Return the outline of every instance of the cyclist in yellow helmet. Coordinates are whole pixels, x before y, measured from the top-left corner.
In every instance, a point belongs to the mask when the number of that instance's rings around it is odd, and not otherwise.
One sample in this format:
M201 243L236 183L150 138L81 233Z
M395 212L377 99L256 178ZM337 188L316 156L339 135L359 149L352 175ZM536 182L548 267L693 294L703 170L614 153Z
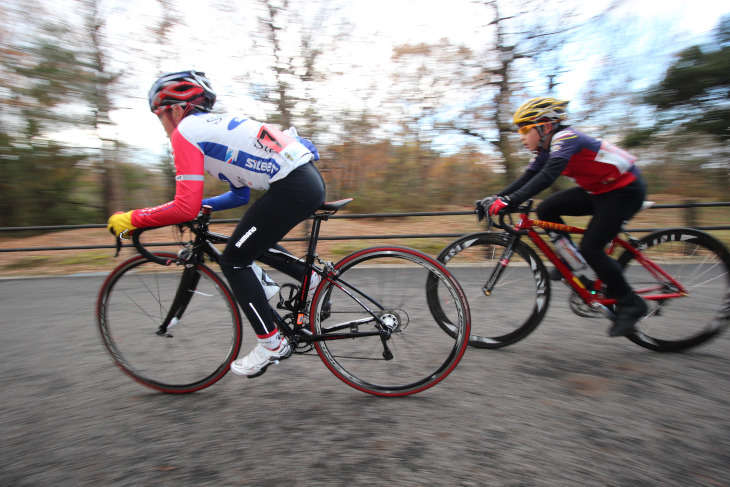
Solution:
M522 176L495 195L482 199L476 206L492 215L509 206L516 206L546 189L562 174L575 182L577 186L548 196L536 208L539 219L564 224L561 215L572 216L593 215L580 242L579 251L596 274L606 285L608 295L617 300L616 319L609 331L609 336L620 336L632 333L638 320L647 313L647 303L635 294L624 278L619 263L605 253L605 247L618 233L622 227L641 207L646 195L646 186L635 163L636 157L609 143L585 134L565 124L568 115L566 109L569 101L548 97L537 97L529 100L517 109L513 118L523 146L534 154ZM560 279L561 275L555 268L551 273L551 278Z

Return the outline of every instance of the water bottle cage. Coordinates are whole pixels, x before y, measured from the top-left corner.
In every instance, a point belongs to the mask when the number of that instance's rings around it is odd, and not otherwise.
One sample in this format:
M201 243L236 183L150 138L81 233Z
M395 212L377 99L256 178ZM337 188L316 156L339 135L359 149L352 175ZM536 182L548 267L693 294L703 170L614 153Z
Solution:
M281 286L279 293L279 301L276 308L293 312L295 311L300 289L299 286L290 283L286 283ZM288 297L284 297L284 290L286 287L289 291L288 292Z

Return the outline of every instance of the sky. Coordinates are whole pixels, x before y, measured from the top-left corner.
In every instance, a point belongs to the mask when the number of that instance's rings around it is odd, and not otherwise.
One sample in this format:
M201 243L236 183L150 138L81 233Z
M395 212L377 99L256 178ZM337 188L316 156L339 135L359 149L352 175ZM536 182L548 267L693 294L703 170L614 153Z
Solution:
M232 10L228 19L213 8L201 8L206 0L173 0L178 7L176 18L185 20L190 26L176 42L177 52L171 53L157 67L125 64L129 87L140 96L123 101L123 107L112 114L115 134L120 140L140 146L156 154L162 154L166 149L165 135L156 117L149 112L146 101L146 91L159 72L193 68L205 71L212 80L222 106L231 111L242 111L256 119L264 116L261 108L239 92L240 86L232 81L242 71L241 63L256 61L250 58L232 60L227 54L238 40L257 27L254 23L243 25L238 13ZM451 0L447 2L425 2L421 0L309 0L305 3L313 11L321 7L332 8L338 4L352 23L350 45L342 46L347 62L358 61L361 71L334 78L330 93L348 103L348 95L356 84L367 82L390 69L392 46L405 43L434 42L446 36L453 43L484 44L490 12L484 5L470 0ZM645 42L653 42L654 36L678 46L697 43L716 26L720 17L730 11L730 6L724 2L694 2L686 0L629 0L611 14L615 23L630 23L650 35L644 36ZM135 25L136 33L154 25L157 20L154 3L147 0L103 0L102 11L109 12L108 33L115 42L124 42L131 30L129 19L142 16L147 25ZM589 69L583 69L563 78L556 95L572 100L584 86ZM600 36L574 46L576 56L583 56L582 67L595 66L601 63L601 57L589 55L596 42L612 42ZM594 0L581 3L579 15L587 18L612 0ZM660 75L665 65L645 65L646 78ZM234 5L244 8L251 3L244 0L232 0ZM69 0L59 0L53 3L62 11ZM645 46L635 45L627 48L639 51Z

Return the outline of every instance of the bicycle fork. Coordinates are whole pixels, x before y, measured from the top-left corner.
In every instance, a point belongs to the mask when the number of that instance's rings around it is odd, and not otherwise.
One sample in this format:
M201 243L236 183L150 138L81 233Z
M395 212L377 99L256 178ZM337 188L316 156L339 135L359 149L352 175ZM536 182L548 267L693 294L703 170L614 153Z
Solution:
M489 278L483 286L482 291L485 296L490 296L493 290L505 269L509 264L511 257L514 252L514 248L516 244L520 239L520 235L511 235L499 260L497 265L492 272Z
M157 335L170 338L173 336L168 331L171 327L177 324L185 311L197 287L200 277L194 266L190 267L186 266L174 298L165 318L156 332Z

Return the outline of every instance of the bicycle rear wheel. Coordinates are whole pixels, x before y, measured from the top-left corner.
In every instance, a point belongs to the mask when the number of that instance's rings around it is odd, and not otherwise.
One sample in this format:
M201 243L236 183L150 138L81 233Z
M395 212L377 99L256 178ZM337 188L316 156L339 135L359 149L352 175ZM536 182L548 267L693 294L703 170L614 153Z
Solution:
M709 340L721 333L730 324L730 256L726 247L711 235L694 229L670 229L656 232L641 238L639 247L646 256L685 287L688 294L682 297L660 300L647 300L650 313L637 324L637 332L628 336L631 341L651 350L666 352L677 352L696 346ZM647 297L653 294L673 292L675 288L669 281L649 272L636 260L631 252L625 251L618 259L624 270L625 277L636 293Z
M166 393L190 393L212 385L224 376L240 350L242 334L242 321L236 302L228 287L214 271L201 263L195 267L176 266L166 267L149 261L138 255L124 262L111 272L100 290L97 303L97 320L102 339L113 360L125 373L144 385ZM165 319L173 321L165 333L157 333ZM175 254L155 253L158 257L175 258Z
M508 265L502 268L500 277L490 295L485 295L482 289L494 271L499 268L508 240L506 234L476 233L461 237L446 246L437 257L457 279L465 291L472 315L472 329L469 345L480 348L498 348L513 344L529 335L541 322L548 308L551 288L546 268L535 252L523 242L516 242ZM429 286L429 306L436 319L448 331L449 323L441 307L442 285Z
M331 281L324 280L318 287L313 298L310 322L313 333L332 337L315 343L319 356L330 370L345 383L361 391L380 396L404 396L428 389L442 380L456 367L466 349L470 326L469 308L460 286L442 265L426 255L411 249L395 247L379 247L359 251L345 258L335 265L337 276ZM451 324L450 333L445 332L429 312L426 286L429 276L444 288L441 305ZM379 324L351 295L365 304L380 318L389 330L382 336L377 333ZM371 336L359 336L352 338L335 338L336 333L375 333Z

